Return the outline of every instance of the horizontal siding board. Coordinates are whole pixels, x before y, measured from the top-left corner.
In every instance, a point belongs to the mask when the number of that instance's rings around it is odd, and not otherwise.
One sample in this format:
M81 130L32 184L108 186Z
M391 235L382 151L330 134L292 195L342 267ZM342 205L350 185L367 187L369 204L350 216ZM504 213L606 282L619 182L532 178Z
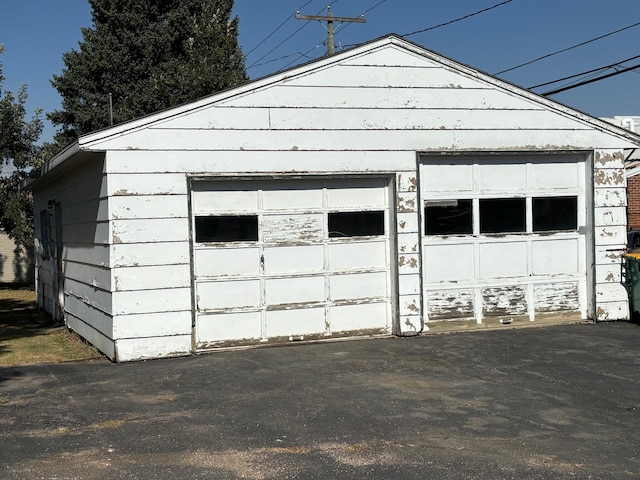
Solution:
M65 297L69 296L74 297L82 302L108 314L112 312L112 295L110 291L104 290L86 283L69 278L66 278L64 282L64 289Z
M81 244L106 244L110 243L110 230L108 222L88 222L84 223L80 223L62 226L62 241L66 244L70 243Z
M585 130L586 128L573 120L555 113L543 110L525 111L484 110L459 110L453 109L433 110L411 109L393 109L374 111L367 109L349 109L349 114L345 115L344 110L336 109L301 108L272 108L271 113L270 129L281 130L410 130L467 130L471 129L488 130L535 130L544 129Z
M112 222L113 228L113 244L127 243L179 242L189 240L188 218L162 218L160 219L149 219L115 220Z
M113 219L123 220L126 219L145 219L168 218L184 218L188 217L188 201L186 195L148 195L146 196L115 196L110 199L111 215Z
M183 156L190 151L330 151L431 151L454 152L461 150L485 150L489 151L512 150L553 150L582 149L605 143L616 143L615 139L593 130L454 130L444 129L429 130L429 136L422 130L395 130L391 131L367 130L352 131L348 130L328 131L308 131L286 130L264 131L240 130L232 132L221 130L206 131L194 130L181 130L178 135L170 130L150 129L139 132L134 136L121 136L104 143L104 147L120 150L181 151ZM210 159L209 169L216 167L217 163Z
M78 298L70 296L65 296L65 313L72 315L83 322L90 325L96 330L109 339L113 339L113 319L111 315L89 303Z
M191 309L191 288L172 288L174 289L134 291L122 291L113 293L113 311L114 315L137 314L159 312L177 312Z
M390 88L412 88L418 86L422 88L478 88L478 80L469 78L431 63L424 65L414 66L358 65L342 64L337 66L314 71L308 74L295 77L286 81L287 85L297 86L338 87L369 87L384 86Z
M269 123L270 113L268 108L262 108L240 109L214 106L192 112L160 122L156 124L162 128L199 129L269 129Z
M188 310L180 312L148 313L129 315L119 315L114 318L114 337L117 339L147 337L161 337L173 335L190 335L192 327L192 312Z
M69 206L67 203L61 203L62 209L62 226L77 224L104 221L108 221L109 217L108 208L108 200L106 199L95 199L80 203L76 203Z
M236 174L243 171L252 174L284 173L294 175L337 173L386 172L393 171L397 168L404 170L415 168L416 157L415 151L395 152L391 155L383 151L334 151L328 157L326 152L274 151L228 151L218 155L213 155L207 151L194 151L178 155L171 151L131 151L124 150L110 153L109 167L113 173L129 172L139 174L164 172L171 173L211 175ZM260 170L256 172L256 165L260 165Z
M145 173L144 175L137 173L113 173L108 176L108 194L111 196L144 195L183 195L187 194L187 183L185 175L181 173L172 174L170 173Z
M220 105L239 107L276 107L351 108L439 109L454 108L458 109L481 110L493 109L504 110L525 110L540 109L541 107L514 94L510 94L479 84L477 88L424 88L417 86L410 88L395 88L392 95L386 86L367 87L329 87L317 86L301 87L284 84L221 101Z
M157 265L170 265L189 264L190 260L189 244L186 240L182 242L162 242L131 244L119 244L113 245L112 267L130 267Z
M594 210L594 222L595 226L626 225L626 209L623 207L596 207Z
M180 264L178 265L162 265L152 266L122 267L114 269L114 291L128 291L173 288L190 287L191 283L191 270L189 264Z
M108 245L86 245L75 243L68 243L64 245L63 254L63 258L67 261L94 265L99 266L109 266L110 248Z
M346 59L340 63L344 65L373 66L382 66L401 67L410 66L425 67L432 66L441 69L441 65L420 54L408 51L402 48L395 46L388 46L390 47L376 49L371 51L363 52L362 54Z
M117 355L117 361L122 362L164 357L181 356L191 354L191 335L168 335L170 336L158 337L122 339L116 341Z
M115 346L113 341L109 335L105 335L94 327L90 320L85 317L79 318L71 314L67 314L65 321L68 328L69 328L85 339L99 350L105 354L108 359L115 360Z
M67 260L64 261L63 273L65 278L92 285L105 290L111 290L111 271L107 267L103 266L75 262Z

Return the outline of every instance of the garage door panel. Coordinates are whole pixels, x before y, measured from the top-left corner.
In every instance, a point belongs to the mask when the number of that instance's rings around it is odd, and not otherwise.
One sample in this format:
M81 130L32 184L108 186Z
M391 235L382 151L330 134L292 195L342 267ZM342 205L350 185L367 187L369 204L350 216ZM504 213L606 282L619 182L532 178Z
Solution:
M578 273L578 255L579 251L578 244L578 239L547 240L532 241L532 273L535 275L545 275Z
M387 260L387 244L385 240L361 242L335 243L328 245L328 256L329 268L333 271L352 269L376 267L386 267L388 263Z
M233 281L199 282L197 286L197 305L200 310L205 310L246 307L253 307L260 304L260 280L237 280Z
M292 181L282 185L280 181L270 185L268 184L263 186L262 197L262 205L264 210L289 210L293 209L300 210L321 209L323 200L323 187L321 182L298 182Z
M388 330L389 326L389 305L385 302L349 305L343 305L331 306L329 310L330 326L332 333L345 332L370 329L375 330Z
M311 276L309 277L266 278L265 282L266 300L266 305L277 305L316 302L323 302L325 297L325 284L323 276Z
M355 183L351 180L337 181L327 186L327 205L329 209L347 209L352 210L358 208L372 209L377 207L384 208L388 203L387 194L384 185L385 181L381 179L374 179Z
M579 286L577 282L564 282L562 283L553 283L537 285L534 286L534 300L536 312L547 313L561 311L574 311L580 309L579 294Z
M446 163L424 164L421 169L421 189L423 193L429 195L435 192L443 192L452 191L459 192L472 191L474 187L474 182L472 164L471 160L461 160L454 163Z
M259 272L259 266L260 252L258 247L246 247L242 248L203 249L194 251L195 261L195 272L198 277L209 277L225 275L257 275Z
M527 287L523 285L512 285L501 287L488 287L481 290L483 305L483 311L486 316L515 316L524 315L528 313L527 300Z
M550 162L534 163L531 168L532 172L531 178L532 188L541 189L578 188L584 185L583 175L580 174L582 170L577 162L570 161L564 162Z
M323 308L312 308L285 310L270 310L266 311L267 337L285 337L303 335L320 334L324 334L326 329L325 318L325 309Z
M329 278L330 292L331 300L378 298L383 298L388 296L387 275L385 271L376 272L353 274L334 275Z
M494 190L507 191L511 190L522 191L527 188L527 167L526 163L518 162L502 162L498 163L480 164L478 168L479 188L485 191L490 191Z
M462 244L427 245L423 248L425 279L429 282L456 281L466 281L473 280L474 276L474 247L472 243Z
M452 288L450 289L429 291L427 297L427 308L429 320L437 320L459 318L468 318L474 316L474 312L475 294L473 289L462 289Z
M260 312L240 312L238 313L231 313L209 314L199 316L196 328L197 339L198 343L209 342L214 341L218 342L239 339L257 339L261 338L261 316Z
M262 216L260 224L261 229L263 233L263 241L266 243L317 243L322 241L324 235L323 218L322 214L308 214L304 215L288 214L283 215L271 214Z
M513 242L481 243L479 246L480 279L486 280L495 278L516 277L527 276L527 245L526 241L515 241Z
M314 271L322 271L324 265L323 250L323 245L300 245L296 246L291 246L265 247L264 252L264 268L267 275L307 272Z
M228 185L216 185L210 189L204 187L200 190L194 190L192 193L193 203L192 207L194 213L225 212L255 212L258 207L258 192L249 185L243 185L235 183Z

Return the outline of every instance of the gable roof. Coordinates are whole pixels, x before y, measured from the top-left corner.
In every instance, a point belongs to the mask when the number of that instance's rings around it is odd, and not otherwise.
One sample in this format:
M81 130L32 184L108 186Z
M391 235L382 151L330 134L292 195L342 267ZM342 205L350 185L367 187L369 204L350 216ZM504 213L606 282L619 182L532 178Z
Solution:
M640 145L640 135L532 92L434 52L394 34L390 34L336 54L332 56L311 61L305 64L246 83L240 86L205 97L193 102L148 115L128 122L84 135L49 161L38 173L43 174L58 168L70 158L85 152L101 152L105 150L104 143L113 138L135 132L189 113L196 112L217 104L232 101L252 93L261 91L277 84L283 84L338 64L354 61L366 55L388 51L393 55L404 53L401 60L411 62L411 55L416 63L431 62L459 75L509 94L548 110L570 118L588 127L624 140L625 144Z

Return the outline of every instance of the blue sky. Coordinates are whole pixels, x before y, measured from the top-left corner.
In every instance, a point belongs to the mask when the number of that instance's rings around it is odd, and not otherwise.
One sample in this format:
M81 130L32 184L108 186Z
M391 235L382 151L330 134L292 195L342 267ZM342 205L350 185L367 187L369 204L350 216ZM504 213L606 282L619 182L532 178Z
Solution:
M247 57L246 65L251 78L257 78L322 56L326 50L326 32L324 24L317 21L304 21L293 18L297 10L306 15L326 15L326 5L331 3L334 16L357 17L366 12L367 23L337 24L335 39L338 50L392 33L403 35L447 22L495 5L505 0L461 0L457 1L413 0L235 0L235 12L240 18L240 43ZM487 12L448 25L405 38L445 56L492 74L536 58L640 22L640 0L513 0ZM39 106L46 112L59 108L60 98L49 82L52 76L63 71L62 54L77 47L81 37L81 28L91 26L90 8L87 0L5 0L0 17L0 43L5 44L5 53L0 57L5 78L4 90L16 91L21 83L27 84L30 112ZM521 86L527 87L608 65L640 54L640 25L606 38L498 76ZM611 78L550 97L594 116L640 115L640 68ZM42 139L48 140L55 130L48 124ZM639 58L623 64L628 67L640 64ZM547 88L568 84L564 82Z

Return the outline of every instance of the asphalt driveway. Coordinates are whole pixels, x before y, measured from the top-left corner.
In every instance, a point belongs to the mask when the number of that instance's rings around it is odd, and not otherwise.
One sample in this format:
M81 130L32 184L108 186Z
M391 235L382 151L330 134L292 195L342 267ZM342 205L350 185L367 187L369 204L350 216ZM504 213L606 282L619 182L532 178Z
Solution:
M9 479L335 479L356 478L395 479L504 479L599 478L615 479L640 478L640 326L628 323L603 323L329 343L221 352L201 356L117 365L104 361L0 369L0 478Z

